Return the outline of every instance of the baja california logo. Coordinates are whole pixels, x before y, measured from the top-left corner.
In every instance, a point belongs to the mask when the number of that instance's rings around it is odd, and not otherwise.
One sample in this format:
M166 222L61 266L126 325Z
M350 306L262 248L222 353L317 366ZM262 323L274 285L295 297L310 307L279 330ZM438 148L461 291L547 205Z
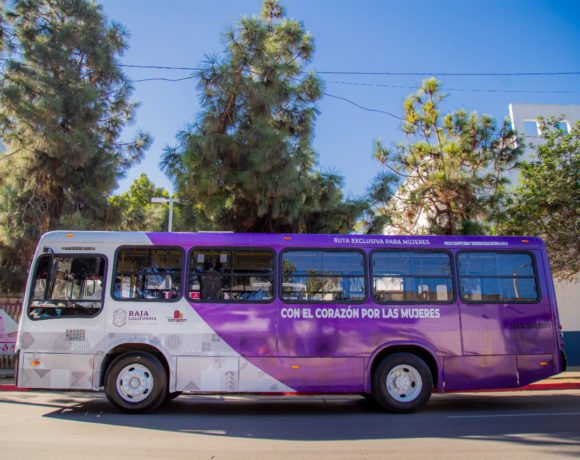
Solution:
M167 319L169 323L183 323L187 322L187 319L183 317L183 315L180 310L175 310L173 316L174 317L168 317Z
M152 314L147 311L143 310L131 310L127 311L121 308L119 308L114 312L113 317L113 324L118 327L124 326L128 323L131 324L144 323L152 321L156 321L156 317Z
M118 327L121 327L125 325L127 321L127 314L125 310L120 308L114 312L113 317L113 324Z
M148 311L142 310L129 310L128 314L128 318L129 322L138 321L155 321L156 317L152 314L151 315Z

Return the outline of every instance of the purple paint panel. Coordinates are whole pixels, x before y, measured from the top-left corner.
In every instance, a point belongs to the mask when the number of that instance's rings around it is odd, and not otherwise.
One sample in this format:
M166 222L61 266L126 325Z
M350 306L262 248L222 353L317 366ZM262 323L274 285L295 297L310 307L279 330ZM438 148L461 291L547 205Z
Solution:
M451 303L400 304L380 305L370 298L360 304L306 303L287 304L278 299L264 304L209 303L190 301L191 306L218 336L264 372L297 391L328 392L357 392L369 389L370 361L380 350L390 346L416 346L432 352L436 361L444 361L445 390L508 387L518 386L518 367L522 378L521 384L549 375L559 368L559 361L539 370L536 357L516 359L516 355L557 355L556 327L553 321L555 310L545 293L549 291L550 280L544 277L544 244L538 238L504 237L464 237L432 236L410 237L388 236L246 234L217 233L147 233L155 245L178 245L187 250L193 247L267 247L279 252L287 248L305 248L362 249L368 255L374 249L448 250L454 258L458 250L526 250L536 254L540 301L527 303L466 303L461 300L457 271L452 275L456 301ZM372 284L368 264L366 281L368 292Z
M524 385L544 379L554 374L554 357L551 355L521 355L517 357L517 362L519 377L519 385Z
M428 306L422 305L378 305L371 303L356 305L292 305L280 304L280 313L278 317L279 350L281 355L290 356L320 357L325 356L358 356L367 357L388 344L421 344L429 349L437 349L440 355L455 355L461 353L460 330L457 306L452 304ZM300 310L300 318L286 318L282 311L289 309ZM350 314L356 313L355 318L335 318L347 309L351 310ZM334 318L323 318L322 310L335 312ZM420 313L425 317L412 318Z
M281 357L279 358L259 358L251 360L253 364L262 369L268 369L273 376L298 392L317 392L356 393L364 391L364 358L293 358Z
M249 359L254 357L277 356L276 308L274 303L269 304L199 303L190 302L191 306L201 317L224 341L241 355Z
M510 388L517 386L517 374L516 357L507 355L505 356L468 356L448 357L444 358L444 365L445 391L456 390Z

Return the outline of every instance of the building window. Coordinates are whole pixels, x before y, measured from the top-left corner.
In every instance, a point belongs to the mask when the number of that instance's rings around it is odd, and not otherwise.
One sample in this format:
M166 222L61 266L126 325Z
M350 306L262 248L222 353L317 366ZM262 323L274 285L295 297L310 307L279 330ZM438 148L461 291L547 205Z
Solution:
M411 302L432 303L452 301L453 295L453 289L451 263L451 259L448 253L431 251L376 251L371 255L372 265L373 295L378 302L389 303L393 302L400 303Z
M540 134L537 122L537 120L528 120L524 121L524 132L525 136L537 136Z
M557 124L558 129L564 131L565 133L569 133L570 132L568 123L566 120L561 120L563 121L559 121Z

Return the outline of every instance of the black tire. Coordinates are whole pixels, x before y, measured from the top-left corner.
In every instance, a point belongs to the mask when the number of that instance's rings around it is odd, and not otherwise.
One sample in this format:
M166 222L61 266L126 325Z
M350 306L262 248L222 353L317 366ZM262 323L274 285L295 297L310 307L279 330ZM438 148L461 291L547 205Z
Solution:
M140 413L153 411L166 400L167 392L167 375L164 367L157 357L145 352L130 352L118 356L108 367L105 378L105 393L109 402L121 411L129 413ZM140 385L134 388L136 384Z
M412 353L395 353L385 357L376 368L373 378L373 394L376 401L382 408L389 412L400 413L414 412L424 406L428 401L431 395L433 384L433 379L430 369L422 359ZM389 377L390 384L386 381Z

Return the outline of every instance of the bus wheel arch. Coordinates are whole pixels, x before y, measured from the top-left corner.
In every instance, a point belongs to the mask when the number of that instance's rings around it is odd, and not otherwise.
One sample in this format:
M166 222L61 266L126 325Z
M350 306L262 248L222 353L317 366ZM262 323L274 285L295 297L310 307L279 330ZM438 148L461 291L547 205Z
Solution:
M418 345L397 344L395 345L390 345L383 348L372 357L372 363L369 372L369 378L372 391L373 377L376 369L382 360L387 356L396 353L408 353L416 355L424 361L428 366L431 372L434 387L438 387L440 382L440 371L441 367L434 355L434 353L423 347Z
M154 410L166 401L168 392L168 375L161 361L158 357L147 352L139 351L129 351L116 356L106 370L104 383L105 393L108 401L119 410L129 413L142 413Z
M412 412L422 407L430 398L433 386L437 386L439 379L437 361L429 351L421 347L412 345L395 345L383 349L374 357L370 370L370 376L371 391L369 395L385 409L392 412Z
M105 379L107 371L113 362L121 355L132 352L138 352L147 353L158 359L163 366L169 383L171 372L168 360L164 353L153 345L142 343L136 343L132 342L130 343L124 343L116 346L109 350L102 360L100 367L99 386L102 387L105 385Z

